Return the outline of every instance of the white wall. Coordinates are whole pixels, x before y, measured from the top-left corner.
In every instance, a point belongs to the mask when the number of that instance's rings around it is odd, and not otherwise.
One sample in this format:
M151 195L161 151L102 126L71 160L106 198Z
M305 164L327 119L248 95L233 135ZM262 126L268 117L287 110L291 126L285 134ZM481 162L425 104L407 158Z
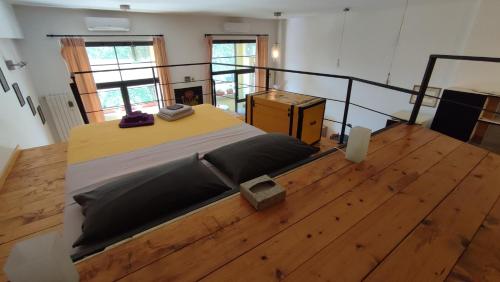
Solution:
M499 16L500 8L500 1L496 0L482 0L476 16L476 19L469 36L464 54L474 56L479 56L500 57L500 20ZM481 91L500 93L500 64L496 63L462 62L458 68L454 84L460 87L469 88Z
M4 62L6 58L16 61L23 59L17 51L16 40L6 39L0 39L0 66L11 88L7 93L3 93L3 89L0 89L0 146L13 147L19 145L23 148L27 148L45 145L52 143L53 139L47 124L43 125L38 115L33 116L27 102L22 108L12 88L12 84L17 82L24 97L31 96L35 107L39 105L37 92L33 86L28 71L30 66L12 71L8 70Z
M11 5L4 0L0 0L0 38L22 38L22 34L21 30L19 26Z
M33 116L27 102L22 108L12 88L13 83L17 82L25 98L30 95L36 107L38 104L38 94L33 86L27 70L30 67L16 70L8 70L5 64L5 60L13 60L16 62L26 59L18 53L18 40L0 38L0 66L9 84L10 88L8 92L4 93L3 89L0 89L0 147L5 151L9 151L17 145L19 145L23 148L45 145L52 142L52 137L47 126L44 126L38 116ZM15 28L16 24L15 17L12 13L12 9L0 2L0 29L8 27L7 31L11 31L19 35ZM7 154L0 155L0 162L4 162Z
M204 40L204 33L223 33L223 22L229 19L224 17L184 14L153 14L112 12L16 6L15 10L26 38L18 45L32 67L31 71L36 89L43 95L54 93L71 93L68 85L69 75L60 53L59 40L47 38L45 34L88 34L84 21L85 16L128 17L131 22L131 31L123 34L164 34L166 42L169 63L174 64L206 62L206 47ZM270 35L270 44L274 42L277 32L277 24L275 20L238 19L231 19L250 23L251 28L250 33L265 33ZM183 77L189 75L197 79L205 79L207 74L205 66L197 66L188 68L176 68L171 70L172 81L183 81ZM127 37L125 38L113 38L113 40L132 40L133 38ZM144 40L144 38L136 38L136 40Z
M340 67L337 67L343 13L335 13L318 17L303 17L289 19L285 28L286 38L286 50L284 60L285 68L348 75L385 83L403 12L403 7L395 7L390 9L368 10L353 10L347 15ZM468 0L441 1L434 3L418 4L410 3L399 47L392 70L391 85L412 89L415 84L420 84L429 55L437 53L460 54L464 50L468 30L472 24L478 1ZM410 96L355 82L351 101L389 114L402 110L411 110L412 106L409 102ZM285 75L283 83L287 90L344 100L347 82L341 80L292 75ZM375 130L385 126L386 117L351 106L348 121L354 125L366 126ZM448 87L453 81L452 76L456 64L439 63L432 78L431 86ZM338 121L342 120L343 104L328 102L327 116ZM436 109L423 107L422 112L433 113Z

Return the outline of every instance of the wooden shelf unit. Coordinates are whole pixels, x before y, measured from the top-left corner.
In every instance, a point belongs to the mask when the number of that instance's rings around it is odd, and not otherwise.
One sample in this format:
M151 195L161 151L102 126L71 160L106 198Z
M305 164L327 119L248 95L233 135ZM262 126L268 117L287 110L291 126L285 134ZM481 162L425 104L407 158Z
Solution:
M500 121L496 115L492 113L483 110L479 118L477 123L471 136L471 141L475 143L481 143L490 125L491 126L500 126ZM494 96L487 96L484 108L489 111L495 111L499 108L500 102L500 97Z
M493 94L469 89L459 88L444 89L441 102L439 105L431 127L432 129L466 142L470 142L480 144L484 137L489 126L496 126L500 123L496 116L488 111L497 111L500 104L500 97ZM476 108L468 107L464 105L469 105Z

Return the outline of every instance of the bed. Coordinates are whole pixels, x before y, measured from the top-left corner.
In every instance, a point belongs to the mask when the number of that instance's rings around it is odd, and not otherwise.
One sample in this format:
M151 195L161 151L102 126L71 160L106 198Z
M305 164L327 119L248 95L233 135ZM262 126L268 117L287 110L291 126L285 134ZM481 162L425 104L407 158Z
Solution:
M125 239L175 217L238 191L239 186L207 162L204 162L223 182L232 189L206 202L202 202L140 227L115 237L90 244L73 248L72 244L82 232L82 223L84 219L80 207L75 201L73 197L78 194L90 191L106 183L132 174L138 171L174 161L188 156L198 152L200 156L219 147L260 135L264 132L243 122L235 116L206 104L194 106L195 114L186 118L173 122L169 122L156 118L153 126L122 129L118 128L118 121L111 121L99 124L85 125L72 129L68 146L68 165L66 174L64 220L64 238L66 245L71 249L72 259L77 260L101 250L110 245Z

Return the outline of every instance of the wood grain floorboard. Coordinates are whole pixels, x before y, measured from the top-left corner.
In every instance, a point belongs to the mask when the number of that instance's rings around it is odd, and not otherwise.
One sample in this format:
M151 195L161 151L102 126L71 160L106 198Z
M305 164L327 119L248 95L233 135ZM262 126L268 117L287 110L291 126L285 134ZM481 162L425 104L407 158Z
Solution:
M484 150L465 144L446 157L405 189L396 195L357 224L310 259L285 278L289 281L326 281L337 279L344 281L359 281L369 273L432 211L468 174L487 154Z
M448 276L446 280L452 282L492 281L500 281L500 200L497 200L493 208L480 227L465 251L459 259ZM494 187L499 187L499 183L495 182ZM497 170L496 174L499 175Z
M500 195L500 173L494 173L500 171L500 157L490 154L460 183L453 193L449 196L438 206L434 210L370 275L366 281L443 281L467 246Z

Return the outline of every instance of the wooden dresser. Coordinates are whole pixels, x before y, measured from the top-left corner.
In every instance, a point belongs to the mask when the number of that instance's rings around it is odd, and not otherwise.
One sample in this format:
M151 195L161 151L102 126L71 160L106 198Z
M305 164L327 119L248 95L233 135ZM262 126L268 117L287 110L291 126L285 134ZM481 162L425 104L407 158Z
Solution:
M247 96L246 111L246 122L267 132L275 132L284 133L295 137L308 144L312 144L320 141L326 103L326 99L287 92L277 91L268 91Z

